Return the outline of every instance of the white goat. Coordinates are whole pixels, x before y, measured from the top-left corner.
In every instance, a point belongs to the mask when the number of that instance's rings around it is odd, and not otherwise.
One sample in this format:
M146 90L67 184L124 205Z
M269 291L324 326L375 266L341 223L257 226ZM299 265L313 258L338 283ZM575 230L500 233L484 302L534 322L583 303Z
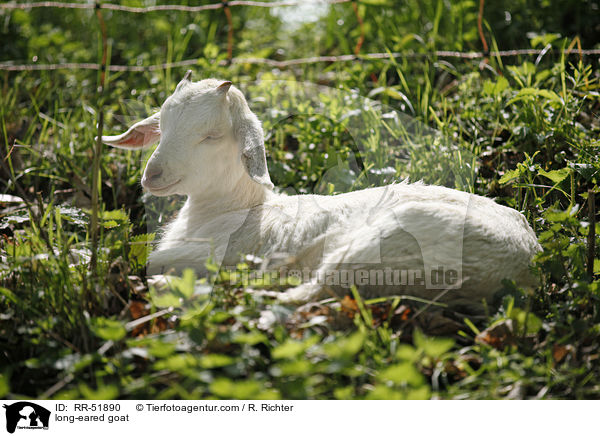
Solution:
M234 265L240 260L240 254L252 254L267 260L286 253L286 268L302 271L306 278L300 285L280 294L281 301L300 303L320 298L354 284L367 297L410 294L460 305L479 304L501 288L502 278L513 279L523 285L534 284L529 268L530 260L540 248L535 235L521 213L486 198L438 186L401 183L332 196L279 194L274 192L267 168L261 123L249 108L242 93L229 82L209 79L193 83L186 76L156 114L134 125L122 135L101 137L104 143L124 149L146 147L160 139L160 143L148 161L142 180L142 186L156 196L179 194L187 196L187 201L174 221L167 226L157 251L150 255L149 268L154 272L191 267L206 274L205 261L210 257L223 266Z

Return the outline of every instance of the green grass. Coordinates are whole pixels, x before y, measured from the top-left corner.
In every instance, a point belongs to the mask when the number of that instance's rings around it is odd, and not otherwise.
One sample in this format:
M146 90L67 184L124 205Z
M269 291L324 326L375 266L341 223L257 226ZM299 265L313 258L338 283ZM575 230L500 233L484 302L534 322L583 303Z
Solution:
M343 300L316 304L299 311L275 304L272 297L254 294L228 273L214 271L214 292L206 295L207 284L187 272L166 292L157 292L146 282L144 266L158 223L165 222L181 200L145 198L138 183L148 155L105 148L100 158L99 250L96 270L90 271L90 225L93 151L97 117L97 73L81 71L5 73L2 79L0 118L2 135L0 193L21 198L0 200L0 397L11 398L387 398L600 398L600 255L600 225L596 224L593 275L588 274L590 218L587 203L590 190L599 198L599 72L593 60L558 54L571 40L556 38L544 59L490 59L488 69L474 62L406 59L313 65L301 70L272 71L253 65L219 66L213 61L224 59L222 16L173 14L174 26L161 16L143 15L144 23L164 29L160 37L127 38L121 16L107 17L113 64L141 57L145 64L204 55L194 77L225 77L240 86L264 125L271 177L286 192L338 193L409 177L497 198L499 202L524 212L545 250L534 261L542 284L531 292L507 283L496 304L487 308L485 316L470 318L418 300L401 297L363 302L354 292ZM361 5L367 36L364 51L462 49L477 47L477 35L472 33L475 5L407 2L407 16L378 14L379 6ZM150 113L172 91L183 69L148 73L110 73L105 92L105 129L115 132ZM96 34L90 34L66 47L64 15L50 18L52 29L37 30L38 12L14 12L9 22L28 58L44 47L48 63L64 55L67 60L95 61ZM286 36L286 58L316 54L310 48L319 40L324 54L351 51L344 25L356 32L352 9L338 6L316 24L308 24ZM247 23L263 19L276 30L277 20L251 8L233 10L238 37L234 54L273 56L273 37ZM267 278L249 288L282 291L287 287ZM93 18L76 12L73 31ZM523 42L502 34L501 44ZM2 52L3 57L15 59L16 53Z

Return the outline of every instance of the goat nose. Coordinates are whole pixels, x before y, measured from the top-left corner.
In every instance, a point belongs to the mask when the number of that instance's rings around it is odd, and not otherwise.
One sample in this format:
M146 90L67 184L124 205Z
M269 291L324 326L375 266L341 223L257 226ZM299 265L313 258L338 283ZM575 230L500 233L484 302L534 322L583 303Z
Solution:
M158 179L162 174L163 173L162 169L158 167L153 167L155 168L148 168L146 171L146 179L150 181Z

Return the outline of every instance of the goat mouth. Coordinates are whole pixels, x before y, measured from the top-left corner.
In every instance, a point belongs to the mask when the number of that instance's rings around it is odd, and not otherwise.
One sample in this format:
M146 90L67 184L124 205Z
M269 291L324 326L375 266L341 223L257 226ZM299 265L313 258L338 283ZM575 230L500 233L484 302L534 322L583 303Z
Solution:
M166 191L179 183L180 183L181 179L179 179L174 182L161 187L147 186L146 188L152 193L162 193Z

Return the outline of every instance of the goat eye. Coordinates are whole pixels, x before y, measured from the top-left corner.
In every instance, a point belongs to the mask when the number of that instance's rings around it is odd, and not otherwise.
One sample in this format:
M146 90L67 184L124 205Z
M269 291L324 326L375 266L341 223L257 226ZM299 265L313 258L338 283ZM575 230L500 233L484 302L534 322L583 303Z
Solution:
M212 133L207 135L206 136L204 140L213 140L221 138L223 135L216 133Z

